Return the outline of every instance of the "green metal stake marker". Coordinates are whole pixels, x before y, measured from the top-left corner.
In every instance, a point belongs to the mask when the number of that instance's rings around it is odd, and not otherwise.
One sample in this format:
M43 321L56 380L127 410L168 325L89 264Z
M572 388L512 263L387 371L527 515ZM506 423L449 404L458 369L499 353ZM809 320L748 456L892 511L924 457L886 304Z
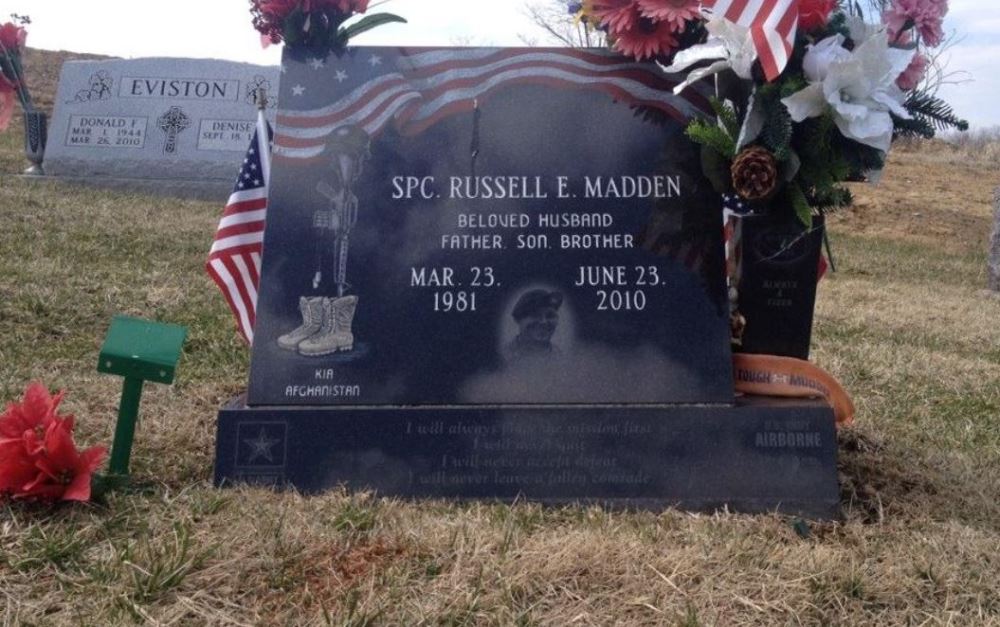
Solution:
M98 372L118 375L124 377L123 390L109 466L110 475L114 477L127 477L144 381L168 384L173 382L182 347L188 330L181 326L151 322L124 316L116 316L113 320L101 351L98 366Z

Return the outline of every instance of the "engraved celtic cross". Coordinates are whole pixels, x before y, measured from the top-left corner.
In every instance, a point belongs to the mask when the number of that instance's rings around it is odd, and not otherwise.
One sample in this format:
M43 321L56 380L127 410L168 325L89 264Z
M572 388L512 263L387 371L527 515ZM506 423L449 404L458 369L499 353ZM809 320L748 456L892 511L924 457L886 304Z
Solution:
M158 118L157 123L160 129L164 131L167 137L164 149L164 153L176 153L177 134L191 126L191 120L187 114L179 107L174 106Z

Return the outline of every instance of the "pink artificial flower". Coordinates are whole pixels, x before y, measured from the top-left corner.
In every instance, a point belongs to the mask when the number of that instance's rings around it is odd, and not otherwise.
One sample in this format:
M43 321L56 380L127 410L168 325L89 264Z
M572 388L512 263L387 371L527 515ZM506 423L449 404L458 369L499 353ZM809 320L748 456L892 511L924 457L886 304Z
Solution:
M675 36L676 32L671 22L655 22L647 18L641 18L632 29L618 32L614 35L614 47L624 55L633 57L640 61L646 59L668 54L678 47L678 41Z
M909 24L920 34L924 44L930 47L935 47L941 44L944 39L943 20L948 11L948 0L894 0L883 16L883 20L887 26L890 36L890 42L894 41Z
M10 22L0 25L0 44L9 52L22 50L25 45L27 34L26 30L22 27Z
M634 29L641 17L638 7L632 0L594 0L592 11L595 18L606 28L613 37L618 37L621 33Z
M671 24L676 32L683 31L688 21L697 20L700 16L700 0L637 0L638 7L642 16L658 22L667 22Z
M916 89L925 76L929 65L929 59L921 53L917 53L913 58L909 66L897 79L897 86L904 91L909 91Z

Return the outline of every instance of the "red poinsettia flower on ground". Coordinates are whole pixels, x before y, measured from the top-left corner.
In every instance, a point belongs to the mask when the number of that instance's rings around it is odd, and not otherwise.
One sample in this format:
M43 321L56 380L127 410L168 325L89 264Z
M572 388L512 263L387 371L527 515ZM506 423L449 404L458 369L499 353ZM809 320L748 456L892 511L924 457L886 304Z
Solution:
M799 11L799 28L805 32L815 30L824 26L828 23L831 14L838 4L837 0L800 0Z
M107 450L99 446L91 448L81 453L77 449L72 437L72 433L62 422L50 426L46 434L43 453L37 456L35 462L35 478L13 493L14 498L37 499L48 501L89 501L91 496L91 487L92 475L100 467Z
M44 438L47 428L56 421L68 422L68 427L71 431L74 427L74 417L70 415L63 415L58 413L58 408L64 397L62 392L52 396L46 387L38 382L33 382L28 387L21 402L9 404L5 411L0 417L0 441L11 439L20 439L27 433L32 433L40 440Z
M60 415L57 410L64 394L51 395L45 387L38 383L31 383L20 403L11 403L0 417L0 496L50 501L65 500L89 501L92 475L102 462L106 452L105 447L94 447L80 454L73 440L74 418L70 415Z
M24 28L11 22L0 25L0 44L9 52L20 50L24 47L26 42L27 32Z

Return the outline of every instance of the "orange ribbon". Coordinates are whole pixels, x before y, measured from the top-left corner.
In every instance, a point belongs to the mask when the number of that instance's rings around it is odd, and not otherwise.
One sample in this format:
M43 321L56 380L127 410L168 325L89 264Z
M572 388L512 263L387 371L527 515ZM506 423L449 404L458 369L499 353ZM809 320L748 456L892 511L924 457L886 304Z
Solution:
M822 398L832 406L835 415L838 428L853 424L855 413L854 405L847 393L841 385L833 376L810 362L793 358L764 355L735 354L733 359L736 391L748 395L754 395L797 398Z

